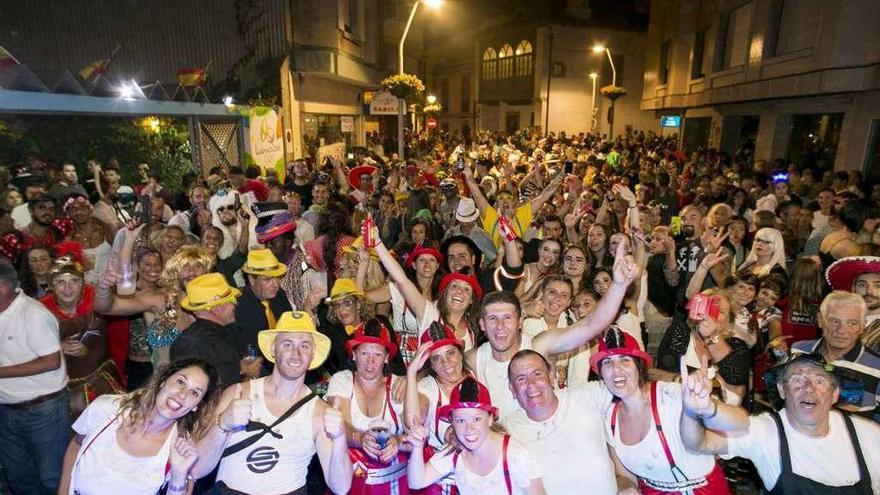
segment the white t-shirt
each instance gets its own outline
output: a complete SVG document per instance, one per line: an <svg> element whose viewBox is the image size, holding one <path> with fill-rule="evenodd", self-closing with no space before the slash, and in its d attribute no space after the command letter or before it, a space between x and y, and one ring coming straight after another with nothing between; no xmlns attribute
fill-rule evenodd
<svg viewBox="0 0 880 495"><path fill-rule="evenodd" d="M588 382L590 370L589 361L591 353L590 346L586 344L571 351L547 357L554 369L555 378L554 382L559 388ZM523 333L532 337L533 339L545 331L549 330L548 325L543 318L528 318L523 321ZM567 312L560 315L556 328L560 329L566 328L571 324Z"/></svg>
<svg viewBox="0 0 880 495"><path fill-rule="evenodd" d="M17 289L15 298L5 311L0 312L0 368L28 362L60 351L59 330L58 321L52 313L39 302ZM0 378L0 404L13 404L27 401L62 390L67 383L67 378L65 361L62 356L60 368L29 376L10 378Z"/></svg>
<svg viewBox="0 0 880 495"><path fill-rule="evenodd" d="M809 437L795 430L787 419L787 415L784 408L780 413L789 449L793 473L829 486L845 486L854 484L859 480L858 465L852 442L857 441L861 448L872 482L872 493L880 493L880 426L861 417L851 416L859 440L850 439L843 417L834 411L830 416L830 433L822 438ZM729 435L727 441L728 453L724 458L739 456L747 458L753 462L765 486L770 489L775 486L781 473L781 459L779 435L775 422L769 413L751 417L748 432L739 436Z"/></svg>
<svg viewBox="0 0 880 495"><path fill-rule="evenodd" d="M462 495L508 495L503 469L503 456L499 456L498 462L491 472L484 476L479 475L470 470L464 454L460 455L454 465L454 454L440 453L432 457L429 462L438 472L445 475L454 471L457 487ZM526 495L532 480L541 478L540 467L526 447L512 437L508 446L507 457L511 486L513 495Z"/></svg>
<svg viewBox="0 0 880 495"><path fill-rule="evenodd" d="M613 407L609 407L606 412L604 423L607 438L621 462L629 471L638 477L665 483L675 483L676 479L673 475L658 434L653 422L653 415L648 418L651 423L644 438L635 445L625 445L620 438L621 423L618 416L616 432L612 435L610 426ZM679 424L682 406L681 385L675 383L657 382L657 405L663 431L676 464L690 480L708 475L714 467L715 461L714 456L689 453L681 440Z"/></svg>
<svg viewBox="0 0 880 495"><path fill-rule="evenodd" d="M81 449L77 455L69 493L78 493L83 495L110 494L116 493L154 495L166 481L166 467L173 443L177 435L175 423L157 455L142 457L131 455L119 446L116 435L123 419L117 417L120 395L103 395L95 399L71 426L78 434L84 436Z"/></svg>
<svg viewBox="0 0 880 495"><path fill-rule="evenodd" d="M529 419L525 411L521 409L502 419L502 423L513 438L523 443L532 453L542 472L544 488L549 495L579 495L585 493L592 495L615 495L617 491L615 469L609 454L602 425L602 419L612 397L602 382L592 382L588 384L567 388L556 392L559 402L556 412L547 420L538 422Z"/></svg>
<svg viewBox="0 0 880 495"><path fill-rule="evenodd" d="M521 408L509 387L508 370L509 360L500 362L493 357L490 342L485 342L476 350L476 368L474 372L478 381L486 386L489 392L493 405L498 408L499 417L503 417ZM519 350L532 349L532 337L522 333Z"/></svg>

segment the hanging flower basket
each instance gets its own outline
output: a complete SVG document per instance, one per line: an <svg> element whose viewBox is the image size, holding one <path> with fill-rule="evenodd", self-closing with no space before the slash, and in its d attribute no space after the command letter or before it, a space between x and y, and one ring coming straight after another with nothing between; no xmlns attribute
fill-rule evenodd
<svg viewBox="0 0 880 495"><path fill-rule="evenodd" d="M600 93L604 96L613 101L622 97L626 95L627 91L622 87L618 86L608 85L600 88Z"/></svg>
<svg viewBox="0 0 880 495"><path fill-rule="evenodd" d="M382 88L397 97L406 100L409 104L421 100L421 96L425 89L424 83L416 76L411 74L397 74L388 77L381 82Z"/></svg>
<svg viewBox="0 0 880 495"><path fill-rule="evenodd" d="M439 103L435 103L433 104L428 104L423 107L423 112L427 114L435 115L441 113L443 106Z"/></svg>

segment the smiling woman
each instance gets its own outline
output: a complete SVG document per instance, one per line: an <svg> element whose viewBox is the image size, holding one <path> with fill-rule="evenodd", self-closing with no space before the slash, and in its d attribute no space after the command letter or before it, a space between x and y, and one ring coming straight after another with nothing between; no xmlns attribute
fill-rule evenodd
<svg viewBox="0 0 880 495"><path fill-rule="evenodd" d="M194 358L175 361L155 373L143 388L123 396L111 395L103 396L91 404L72 426L76 434L65 453L63 476L59 493L82 493L97 494L112 493L153 494L166 485L168 494L184 493L188 484L187 477L198 456L191 441L200 438L211 425L204 424L219 395L219 381L216 370L206 361Z"/></svg>

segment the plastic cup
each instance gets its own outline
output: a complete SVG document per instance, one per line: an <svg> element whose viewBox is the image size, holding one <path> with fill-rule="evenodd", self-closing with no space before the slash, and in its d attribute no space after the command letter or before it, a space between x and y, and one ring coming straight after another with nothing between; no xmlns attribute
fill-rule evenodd
<svg viewBox="0 0 880 495"><path fill-rule="evenodd" d="M117 295L122 296L133 296L136 291L136 275L130 263L125 263L120 268L120 276L117 282Z"/></svg>

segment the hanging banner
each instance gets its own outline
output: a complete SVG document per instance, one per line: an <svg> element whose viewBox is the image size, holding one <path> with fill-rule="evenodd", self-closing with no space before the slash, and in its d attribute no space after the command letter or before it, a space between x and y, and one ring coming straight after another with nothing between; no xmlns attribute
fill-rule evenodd
<svg viewBox="0 0 880 495"><path fill-rule="evenodd" d="M370 103L370 115L397 115L398 111L398 98L388 92L380 91L374 94Z"/></svg>
<svg viewBox="0 0 880 495"><path fill-rule="evenodd" d="M266 107L252 107L249 111L246 153L246 165L255 165L259 167L262 175L266 175L267 171L274 170L278 177L279 181L283 182L285 178L284 153L284 136L282 118L274 108Z"/></svg>

